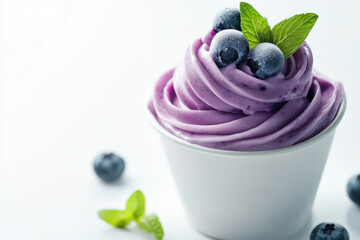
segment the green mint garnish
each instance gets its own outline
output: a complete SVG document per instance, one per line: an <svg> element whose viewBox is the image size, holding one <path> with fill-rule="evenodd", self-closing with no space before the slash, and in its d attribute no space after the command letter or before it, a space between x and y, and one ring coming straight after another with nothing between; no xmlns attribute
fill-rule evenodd
<svg viewBox="0 0 360 240"><path fill-rule="evenodd" d="M251 5L245 2L240 2L241 21L241 25L242 31L248 41L250 50L251 49L261 42L272 42L273 38L271 29L266 18L262 17Z"/></svg>
<svg viewBox="0 0 360 240"><path fill-rule="evenodd" d="M140 191L135 191L128 200L126 204L126 209L124 210L132 215L134 220L137 220L143 216L144 216L145 212L145 198L142 192Z"/></svg>
<svg viewBox="0 0 360 240"><path fill-rule="evenodd" d="M127 212L119 210L102 210L98 212L98 216L103 220L109 224L119 228L123 228L130 224L133 219L131 214L128 214Z"/></svg>
<svg viewBox="0 0 360 240"><path fill-rule="evenodd" d="M242 31L248 41L250 49L251 49L261 42L268 42L273 43L280 48L284 55L285 59L287 59L298 50L308 35L318 19L318 15L314 13L298 14L284 20L277 24L271 29L266 18L262 17L260 13L255 10L251 5L245 2L240 2L241 24Z"/></svg>
<svg viewBox="0 0 360 240"><path fill-rule="evenodd" d="M164 235L164 232L161 224L158 217L154 214L148 214L143 217L137 222L139 227L140 228L150 233L153 233L155 236L157 240L162 240Z"/></svg>
<svg viewBox="0 0 360 240"><path fill-rule="evenodd" d="M305 14L299 14L292 17L284 20L276 24L272 29L274 39L274 43L281 49L284 55L285 59L287 59L300 48L301 45L308 35L316 22L318 18L318 15L314 13L307 13Z"/></svg>
<svg viewBox="0 0 360 240"><path fill-rule="evenodd" d="M140 228L150 233L153 233L157 240L162 240L164 235L163 229L158 217L154 214L145 214L145 197L141 191L135 191L130 197L127 201L125 210L101 210L98 212L98 216L107 223L118 228L124 228L128 225L133 221L136 221L139 227Z"/></svg>

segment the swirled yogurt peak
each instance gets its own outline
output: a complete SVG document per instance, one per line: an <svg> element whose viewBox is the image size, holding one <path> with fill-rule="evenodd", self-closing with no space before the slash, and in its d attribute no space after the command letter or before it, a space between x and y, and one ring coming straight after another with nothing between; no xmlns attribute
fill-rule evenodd
<svg viewBox="0 0 360 240"><path fill-rule="evenodd" d="M240 151L252 151L276 149L290 146L304 141L316 135L330 125L337 113L343 99L343 87L341 83L335 83L313 69L313 57L311 49L306 42L302 42L296 51L286 58L287 52L280 45L274 50L283 52L286 59L276 75L263 79L249 62L249 58L254 50L260 43L252 47L249 40L250 47L247 60L240 62L235 58L244 53L238 51L235 46L232 51L226 42L222 45L227 47L217 59L210 50L215 41L214 37L222 32L213 29L200 38L193 41L186 51L185 57L179 65L162 75L155 85L153 96L148 106L149 109L164 129L177 137L194 144L217 149ZM270 71L275 60L261 51L257 60L256 70ZM242 25L246 20L241 17L241 27L243 34L247 27ZM215 61L222 61L227 64L219 64Z"/></svg>

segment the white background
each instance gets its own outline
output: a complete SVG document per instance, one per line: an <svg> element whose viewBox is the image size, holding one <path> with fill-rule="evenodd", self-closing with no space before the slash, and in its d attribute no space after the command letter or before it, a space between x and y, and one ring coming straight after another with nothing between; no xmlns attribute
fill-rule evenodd
<svg viewBox="0 0 360 240"><path fill-rule="evenodd" d="M192 229L186 219L156 134L147 123L144 114L146 93L160 74L180 62L188 44L210 28L214 14L220 9L230 6L238 6L238 1L142 0L130 1L120 0L16 1L0 1L1 17L0 26L1 30L0 75L1 106L0 212L0 240L115 239L154 239L133 226L126 230L119 230L105 224L97 218L97 211L102 208L123 208L127 197L138 188L146 194L148 212L155 212L160 216L166 235L165 239L207 239ZM340 1L312 0L292 1L280 0L250 2L273 24L296 13L315 12L321 15L307 41L312 48L317 69L344 83L348 101L348 108L344 119L339 127L314 206L313 222L295 240L307 239L312 226L324 221L337 222L347 227L353 240L360 239L360 209L355 207L348 199L345 192L346 181L352 175L360 171L359 152L360 116L359 112L360 90L359 66L360 52L358 24L359 20L360 2L355 0ZM103 184L92 172L92 160L101 151L114 151L126 157L126 170L122 180L114 184Z"/></svg>

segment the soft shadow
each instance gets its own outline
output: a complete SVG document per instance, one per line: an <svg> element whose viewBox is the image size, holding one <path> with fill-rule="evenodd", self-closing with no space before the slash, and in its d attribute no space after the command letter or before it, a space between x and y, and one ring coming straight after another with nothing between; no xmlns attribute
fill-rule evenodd
<svg viewBox="0 0 360 240"><path fill-rule="evenodd" d="M130 230L135 234L138 236L142 236L144 240L145 239L154 239L153 234L147 232L143 230L136 226L134 228L133 226Z"/></svg>
<svg viewBox="0 0 360 240"><path fill-rule="evenodd" d="M309 239L309 238L312 228L313 220L311 215L311 218L308 220L306 224L298 233L291 237L292 240L300 240Z"/></svg>
<svg viewBox="0 0 360 240"><path fill-rule="evenodd" d="M102 236L112 237L113 236L118 238L119 239L127 239L128 235L132 236L136 235L137 237L137 239L149 239L151 238L151 234L144 231L140 229L135 225L137 224L131 224L125 228L117 228L109 226L108 228L103 230L102 232Z"/></svg>
<svg viewBox="0 0 360 240"><path fill-rule="evenodd" d="M122 175L119 179L113 182L107 182L103 180L102 181L99 177L98 181L101 182L99 183L106 187L114 187L125 186L123 185L128 184L128 179L123 176Z"/></svg>
<svg viewBox="0 0 360 240"><path fill-rule="evenodd" d="M222 240L218 238L216 238L214 237L204 233L205 232L199 231L201 230L196 229L199 233L208 238L214 240Z"/></svg>
<svg viewBox="0 0 360 240"><path fill-rule="evenodd" d="M312 216L311 216L304 227L297 233L294 235L281 240L290 240L288 239L295 240L300 240L309 239L310 234L312 229L312 222L313 224ZM217 238L216 238L206 234L198 230L196 230L200 233L206 237L208 237L209 239L218 240L222 240ZM278 240L280 239L275 239Z"/></svg>
<svg viewBox="0 0 360 240"><path fill-rule="evenodd" d="M353 205L349 207L346 213L346 221L349 227L353 231L360 234L360 208L354 205Z"/></svg>

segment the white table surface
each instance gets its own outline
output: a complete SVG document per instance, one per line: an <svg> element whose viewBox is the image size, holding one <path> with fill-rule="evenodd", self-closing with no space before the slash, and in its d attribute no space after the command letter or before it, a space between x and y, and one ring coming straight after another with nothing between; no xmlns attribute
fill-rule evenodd
<svg viewBox="0 0 360 240"><path fill-rule="evenodd" d="M202 35L211 25L213 14L224 7L238 5L238 1L142 0L132 1L118 0L18 1L0 1L1 17L0 88L1 93L0 140L0 240L9 240L112 239L140 240L153 238L133 225L126 231L112 228L97 218L97 210L104 208L123 208L126 200L133 191L140 189L145 193L147 200L147 210L158 214L163 224L167 240L208 239L192 229L187 221L156 134L147 123L144 117L144 95L160 74L181 61L187 46L192 40ZM309 232L314 225L324 221L337 222L347 227L353 240L360 239L360 209L356 208L346 196L345 187L348 177L360 171L359 151L360 117L358 105L360 98L359 64L360 54L358 23L360 8L360 1L312 1L261 0L251 2L273 24L296 13L315 12L321 15L308 40L315 57L315 68L344 83L348 101L348 108L344 119L338 129L314 206L313 220L296 240L308 239ZM93 173L92 160L101 151L114 151L126 157L126 170L122 180L114 184L103 184Z"/></svg>

